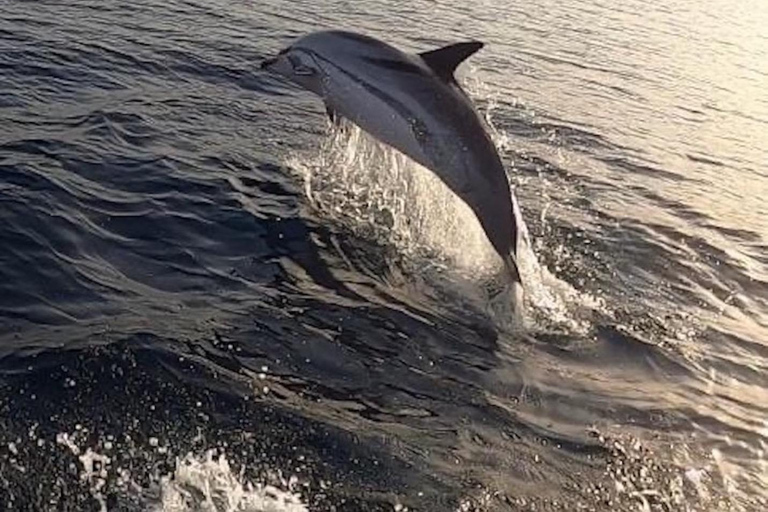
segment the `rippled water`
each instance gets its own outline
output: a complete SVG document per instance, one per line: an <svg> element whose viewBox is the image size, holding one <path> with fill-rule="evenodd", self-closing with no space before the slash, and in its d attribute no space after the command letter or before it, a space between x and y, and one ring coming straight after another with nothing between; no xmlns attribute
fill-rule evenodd
<svg viewBox="0 0 768 512"><path fill-rule="evenodd" d="M4 0L0 5L0 496L3 510L280 510L627 510L763 510L768 500L768 226L768 9L763 1L681 1L381 2L39 1ZM488 302L483 292L497 265L474 219L429 173L354 131L332 132L318 99L258 70L259 61L308 31L332 27L364 31L416 52L470 37L488 43L462 70L464 84L490 123L521 205L532 243L522 262L530 297L524 333L509 327L502 304Z"/></svg>

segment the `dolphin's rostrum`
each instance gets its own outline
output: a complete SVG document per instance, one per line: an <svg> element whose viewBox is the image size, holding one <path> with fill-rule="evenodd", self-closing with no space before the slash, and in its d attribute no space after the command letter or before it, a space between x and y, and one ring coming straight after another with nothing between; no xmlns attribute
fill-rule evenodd
<svg viewBox="0 0 768 512"><path fill-rule="evenodd" d="M516 260L519 214L501 160L484 124L467 95L454 80L454 72L460 63L484 46L478 42L464 42L416 55L405 53L388 44L368 36L345 31L321 31L304 36L273 58L263 62L261 68L281 75L322 97L331 118L342 116L383 142L393 147L432 171L473 210L492 245L502 258L515 283L521 282Z"/></svg>

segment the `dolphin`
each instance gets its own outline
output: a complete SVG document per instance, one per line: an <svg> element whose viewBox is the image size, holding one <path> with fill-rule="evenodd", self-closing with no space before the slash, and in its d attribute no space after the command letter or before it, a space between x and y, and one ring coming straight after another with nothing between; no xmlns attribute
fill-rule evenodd
<svg viewBox="0 0 768 512"><path fill-rule="evenodd" d="M303 36L273 57L262 62L261 68L281 76L321 97L332 120L347 119L380 141L396 149L433 172L472 209L490 242L503 261L514 283L522 284L516 258L519 233L520 212L510 188L504 167L485 125L468 96L454 79L454 72L463 61L483 47L481 41L461 42L419 54L409 54L370 36L344 31L320 31Z"/></svg>

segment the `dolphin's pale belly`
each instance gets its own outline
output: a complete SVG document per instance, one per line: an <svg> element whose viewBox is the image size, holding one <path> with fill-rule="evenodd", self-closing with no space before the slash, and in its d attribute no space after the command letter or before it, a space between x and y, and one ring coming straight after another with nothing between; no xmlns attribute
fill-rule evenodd
<svg viewBox="0 0 768 512"><path fill-rule="evenodd" d="M455 192L460 195L470 192L473 175L483 174L476 169L480 164L473 156L468 141L462 140L462 135L412 97L394 98L364 81L343 76L332 76L334 83L324 96L325 104L376 138L398 150L413 160L434 172Z"/></svg>
<svg viewBox="0 0 768 512"><path fill-rule="evenodd" d="M379 140L393 147L420 164L429 168L434 167L434 163L429 158L422 145L417 138L418 131L413 128L419 121L414 113L399 112L390 104L363 84L350 78L342 77L335 77L336 84L333 89L324 97L325 103L337 113L348 119Z"/></svg>

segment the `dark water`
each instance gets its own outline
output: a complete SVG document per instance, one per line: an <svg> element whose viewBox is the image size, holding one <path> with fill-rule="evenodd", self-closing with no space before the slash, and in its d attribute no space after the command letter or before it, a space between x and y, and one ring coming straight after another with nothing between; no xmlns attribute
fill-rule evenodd
<svg viewBox="0 0 768 512"><path fill-rule="evenodd" d="M0 502L2 510L423 510L436 511L503 510L763 510L768 499L768 211L768 10L762 1L606 1L456 2L41 1L0 2ZM492 124L531 234L533 250L523 256L530 297L525 333L510 330L497 306L484 301L482 275L491 255L470 215L426 174L355 134L330 133L318 100L258 71L258 61L307 31L331 27L356 29L416 51L469 37L488 43L463 71L464 83Z"/></svg>

